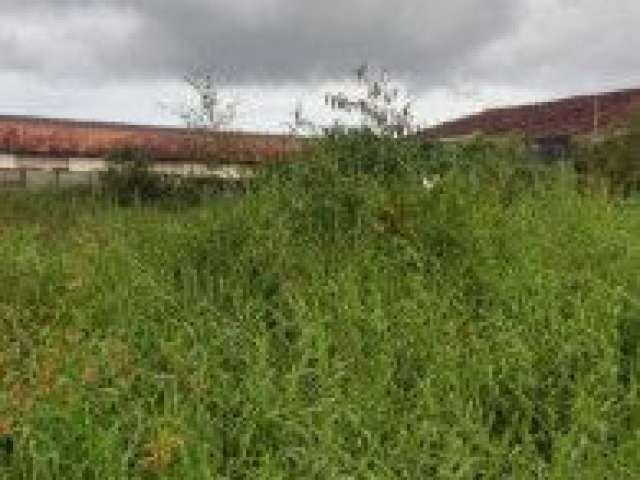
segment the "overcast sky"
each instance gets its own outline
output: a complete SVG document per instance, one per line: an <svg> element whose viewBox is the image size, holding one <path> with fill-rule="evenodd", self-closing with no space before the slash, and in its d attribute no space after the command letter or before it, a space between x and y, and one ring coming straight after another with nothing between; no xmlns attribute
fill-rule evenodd
<svg viewBox="0 0 640 480"><path fill-rule="evenodd" d="M287 129L283 124L291 120L296 101L302 101L304 114L323 123L337 116L323 106L325 91L348 90L347 80L362 60L387 69L414 100L414 110L419 124L426 125L492 106L544 100L568 95L640 86L640 0L621 0L325 0L0 0L0 114L19 114L168 125L181 121L161 104L178 105L187 97L181 77L192 68L211 69L220 82L222 97L238 100L238 114L231 128L274 131Z"/></svg>

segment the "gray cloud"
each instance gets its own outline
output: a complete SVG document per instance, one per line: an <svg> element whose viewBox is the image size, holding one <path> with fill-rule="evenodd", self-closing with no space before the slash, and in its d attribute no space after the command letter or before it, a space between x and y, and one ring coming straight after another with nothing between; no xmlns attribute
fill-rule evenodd
<svg viewBox="0 0 640 480"><path fill-rule="evenodd" d="M0 10L0 51L10 53L0 56L0 69L26 71L50 78L74 76L93 80L151 77L175 78L195 66L219 68L231 82L253 84L299 83L343 77L364 58L385 66L396 76L419 81L422 85L443 84L460 63L465 63L484 47L513 34L519 23L524 0L493 0L488 8L485 0L449 0L445 2L414 0L391 2L384 0L326 0L319 2L291 0L140 0L105 2L86 0L52 0L48 1L4 0Z"/></svg>
<svg viewBox="0 0 640 480"><path fill-rule="evenodd" d="M193 67L211 67L231 84L253 88L255 103L266 102L259 115L272 123L291 119L292 97L287 92L315 91L319 81L342 79L364 59L389 68L393 77L404 80L423 107L423 117L444 118L455 112L564 95L640 85L640 58L636 51L640 44L640 2L636 0L491 0L395 0L323 0L12 0L0 1L0 112L38 113L91 116L154 122L152 104L142 107L140 93L162 84L172 85Z"/></svg>
<svg viewBox="0 0 640 480"><path fill-rule="evenodd" d="M533 89L555 90L560 96L581 91L595 91L640 86L640 56L636 53L640 45L640 3L636 0L618 0L614 2L604 2L600 0L532 0L525 10L521 24L514 34L487 45L459 69L460 75L468 79L495 85L518 85Z"/></svg>

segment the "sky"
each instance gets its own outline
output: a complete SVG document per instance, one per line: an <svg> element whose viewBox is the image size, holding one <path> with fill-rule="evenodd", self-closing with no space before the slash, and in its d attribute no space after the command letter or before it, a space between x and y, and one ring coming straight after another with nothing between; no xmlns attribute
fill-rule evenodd
<svg viewBox="0 0 640 480"><path fill-rule="evenodd" d="M182 77L195 69L211 71L223 100L237 102L237 113L229 129L272 132L286 131L299 101L305 117L322 124L337 118L352 123L357 117L336 114L324 105L325 92L356 94L355 69L363 62L388 70L392 81L411 99L417 125L426 126L491 107L542 101L577 94L640 87L640 3L636 0L399 0L95 0L0 0L0 114L27 115L159 125L181 125L175 112L191 98Z"/></svg>

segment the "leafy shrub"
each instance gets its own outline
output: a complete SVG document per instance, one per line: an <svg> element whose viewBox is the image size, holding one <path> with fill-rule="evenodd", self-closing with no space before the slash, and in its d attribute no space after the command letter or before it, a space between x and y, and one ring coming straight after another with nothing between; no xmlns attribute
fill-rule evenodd
<svg viewBox="0 0 640 480"><path fill-rule="evenodd" d="M130 205L138 202L142 203L175 202L183 204L196 204L206 197L218 195L225 193L235 193L243 191L243 183L215 178L187 178L163 175L150 170L150 166L153 159L149 153L142 149L127 147L111 151L106 158L110 168L102 177L103 195L108 198L115 199L120 205Z"/></svg>
<svg viewBox="0 0 640 480"><path fill-rule="evenodd" d="M342 175L367 175L382 180L398 179L412 173L416 173L426 156L419 139L415 138L405 138L395 139L391 137L377 136L371 131L366 129L361 131L356 131L346 134L337 133L331 134L318 143L319 155L330 159L334 162L338 173Z"/></svg>
<svg viewBox="0 0 640 480"><path fill-rule="evenodd" d="M582 144L579 148L576 166L578 170L583 176L583 185L600 185L613 194L627 197L640 188L640 110L631 115L628 128L625 132L616 134L610 133L602 142Z"/></svg>
<svg viewBox="0 0 640 480"><path fill-rule="evenodd" d="M153 159L149 153L142 149L130 147L124 147L110 151L106 158L108 169L102 179L103 192L106 196L115 198L119 203L130 204L139 201L157 200L167 194L170 188L166 181L160 176L150 171L149 167Z"/></svg>

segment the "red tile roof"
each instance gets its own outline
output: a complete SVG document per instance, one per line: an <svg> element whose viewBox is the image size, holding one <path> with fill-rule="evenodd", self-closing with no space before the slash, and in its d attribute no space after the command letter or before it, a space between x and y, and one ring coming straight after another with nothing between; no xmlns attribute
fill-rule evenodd
<svg viewBox="0 0 640 480"><path fill-rule="evenodd" d="M301 150L302 141L290 135L277 135L237 132L208 132L176 128L142 126L103 122L92 122L19 116L0 116L0 153L13 153L35 155L50 157L103 157L112 149L126 146L144 148L158 159L183 160L193 160L203 152L207 157L228 162L254 162L269 158L276 158L288 153Z"/></svg>
<svg viewBox="0 0 640 480"><path fill-rule="evenodd" d="M421 134L428 138L441 138L462 136L480 132L489 135L497 135L517 131L531 137L537 137L561 134L578 135L588 134L594 132L594 116L597 116L598 128L600 132L608 128L623 125L627 120L630 112L640 108L640 88L590 95L582 95L541 103L492 109L451 121L423 130Z"/></svg>

